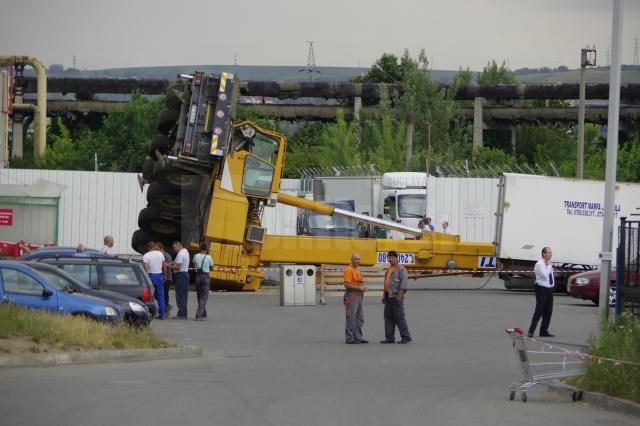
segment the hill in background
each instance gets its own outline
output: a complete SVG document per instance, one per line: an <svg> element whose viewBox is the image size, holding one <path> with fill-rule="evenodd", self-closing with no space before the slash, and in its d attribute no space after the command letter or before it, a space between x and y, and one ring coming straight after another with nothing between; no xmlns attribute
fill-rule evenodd
<svg viewBox="0 0 640 426"><path fill-rule="evenodd" d="M307 81L308 75L304 66L298 66L206 65L193 65L117 68L94 70L65 69L58 65L52 65L49 69L49 76L56 77L112 78L162 79L166 80L173 79L180 73L191 73L195 70L211 73L230 72L238 74L242 80L287 81ZM579 70L571 70L564 67L557 69L551 69L544 67L537 69L523 69L514 71L517 79L520 83L546 83L550 84L579 82ZM355 76L366 74L370 68L346 67L317 67L318 72L313 74L313 80L320 82L344 82ZM587 83L609 83L609 67L599 67L587 70ZM640 66L623 65L622 83L640 83ZM450 83L458 72L457 70L431 70L432 77L444 84ZM478 74L474 72L474 78Z"/></svg>

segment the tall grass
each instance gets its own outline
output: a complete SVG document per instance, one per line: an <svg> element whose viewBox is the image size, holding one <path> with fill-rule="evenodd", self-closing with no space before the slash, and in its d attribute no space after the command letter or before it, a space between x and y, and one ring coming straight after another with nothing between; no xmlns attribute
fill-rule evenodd
<svg viewBox="0 0 640 426"><path fill-rule="evenodd" d="M124 325L113 327L87 318L53 314L48 312L31 310L12 305L0 306L0 339L9 339L13 337L30 338L34 343L46 345L60 351L129 349L171 347L175 345L165 339L155 334L151 328L140 329Z"/></svg>
<svg viewBox="0 0 640 426"><path fill-rule="evenodd" d="M614 323L606 325L600 338L592 338L589 344L590 354L594 356L625 361L620 365L610 362L598 362L595 358L589 363L587 375L573 379L571 383L585 389L640 402L640 365L632 365L628 363L640 363L640 320L635 319L630 315L623 315Z"/></svg>

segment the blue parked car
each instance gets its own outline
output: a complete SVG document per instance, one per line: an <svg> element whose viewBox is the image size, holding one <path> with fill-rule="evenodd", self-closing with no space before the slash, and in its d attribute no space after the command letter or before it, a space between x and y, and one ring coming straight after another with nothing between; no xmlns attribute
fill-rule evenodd
<svg viewBox="0 0 640 426"><path fill-rule="evenodd" d="M78 252L76 247L65 247L51 246L49 247L42 247L22 256L20 260L32 260L36 261L44 258L67 257L89 258L108 259L114 259L118 257L113 255L102 253L101 251L94 249L87 249L82 252Z"/></svg>
<svg viewBox="0 0 640 426"><path fill-rule="evenodd" d="M39 273L20 262L0 261L0 303L10 303L32 309L47 310L55 313L75 315L80 315L115 325L121 322L122 314L118 306L103 299L76 293L73 288L66 286L56 286L55 282L47 282Z"/></svg>

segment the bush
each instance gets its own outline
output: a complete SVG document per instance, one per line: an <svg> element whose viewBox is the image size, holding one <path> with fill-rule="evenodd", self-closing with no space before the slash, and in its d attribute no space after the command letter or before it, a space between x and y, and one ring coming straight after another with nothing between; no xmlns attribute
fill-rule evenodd
<svg viewBox="0 0 640 426"><path fill-rule="evenodd" d="M640 321L627 314L622 316L616 323L605 326L602 336L598 339L594 338L590 341L590 354L597 357L619 360L625 360L621 365L617 365L613 362L598 362L596 358L589 362L587 375L573 379L570 383L585 389L640 402L640 366L630 364L635 363L640 364Z"/></svg>
<svg viewBox="0 0 640 426"><path fill-rule="evenodd" d="M38 344L46 351L106 350L133 349L169 347L174 345L163 338L155 334L151 328L141 329L123 325L114 328L87 318L64 315L58 315L42 311L31 310L13 305L0 306L0 339L17 339L30 341L28 352L39 352Z"/></svg>

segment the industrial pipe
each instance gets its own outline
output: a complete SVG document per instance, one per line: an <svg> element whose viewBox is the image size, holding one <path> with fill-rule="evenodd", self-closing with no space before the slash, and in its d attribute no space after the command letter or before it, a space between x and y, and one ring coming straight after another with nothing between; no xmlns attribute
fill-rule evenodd
<svg viewBox="0 0 640 426"><path fill-rule="evenodd" d="M37 112L35 121L36 133L35 131L34 156L37 159L44 155L46 148L46 140L47 88L47 81L46 70L44 66L38 59L25 56L0 56L0 64L9 64L14 65L23 63L31 66L37 71Z"/></svg>
<svg viewBox="0 0 640 426"><path fill-rule="evenodd" d="M278 202L291 206L307 210L316 212L320 214L331 216L338 216L360 222L371 224L377 226L381 226L387 229L391 229L416 236L421 236L423 232L421 229L412 227L389 221L337 208L333 206L289 195L282 193L278 193Z"/></svg>

